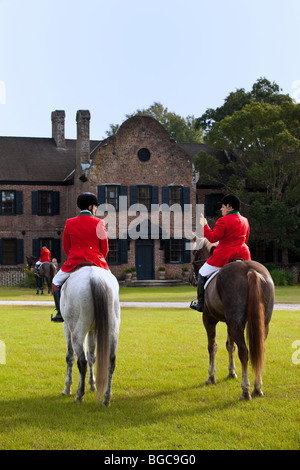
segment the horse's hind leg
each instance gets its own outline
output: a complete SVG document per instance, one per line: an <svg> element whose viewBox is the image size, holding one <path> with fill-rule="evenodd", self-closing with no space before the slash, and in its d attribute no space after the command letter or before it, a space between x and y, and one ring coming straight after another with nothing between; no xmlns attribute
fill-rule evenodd
<svg viewBox="0 0 300 470"><path fill-rule="evenodd" d="M109 368L106 388L104 394L104 398L102 404L102 405L107 406L109 407L112 394L112 382L113 374L115 369L116 359L117 339L115 338L112 342L110 350Z"/></svg>
<svg viewBox="0 0 300 470"><path fill-rule="evenodd" d="M248 350L245 342L244 333L241 327L240 331L231 332L233 338L238 348L238 353L242 368L242 394L239 400L251 400L250 389L250 383L248 377Z"/></svg>
<svg viewBox="0 0 300 470"><path fill-rule="evenodd" d="M67 373L65 381L65 387L63 391L63 395L70 395L71 391L71 386L73 381L72 377L73 367L75 360L75 355L71 340L71 335L68 327L66 323L64 323L64 331L66 339L67 345L66 364L67 362Z"/></svg>
<svg viewBox="0 0 300 470"><path fill-rule="evenodd" d="M203 322L206 329L208 341L209 363L209 376L207 380L206 379L206 384L216 384L215 375L216 371L215 364L215 357L217 350L217 345L215 340L216 334L216 322L212 321L207 315L203 314Z"/></svg>
<svg viewBox="0 0 300 470"><path fill-rule="evenodd" d="M79 372L79 381L77 391L77 395L74 401L83 401L83 397L85 393L85 380L87 369L87 362L85 350L85 337L81 337L73 334L72 337L72 341L76 356L77 356L77 364Z"/></svg>
<svg viewBox="0 0 300 470"><path fill-rule="evenodd" d="M234 353L235 349L235 345L233 340L228 331L228 338L227 336L226 346L229 356L229 364L228 368L229 372L227 378L237 378L237 376L235 372Z"/></svg>
<svg viewBox="0 0 300 470"><path fill-rule="evenodd" d="M96 357L95 355L96 341L95 337L95 333L94 331L90 331L88 335L88 348L87 357L89 368L89 379L88 381L90 385L90 389L88 389L92 392L96 390L96 384L94 372L94 366Z"/></svg>

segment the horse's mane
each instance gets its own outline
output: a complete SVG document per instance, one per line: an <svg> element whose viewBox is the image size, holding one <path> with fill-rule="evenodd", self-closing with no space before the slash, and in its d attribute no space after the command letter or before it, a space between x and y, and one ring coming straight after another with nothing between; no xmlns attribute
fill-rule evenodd
<svg viewBox="0 0 300 470"><path fill-rule="evenodd" d="M196 244L195 252L200 250L204 248L205 248L210 252L212 248L214 248L217 246L218 242L214 243L209 242L207 238L203 237L204 238L199 238L197 241L197 246Z"/></svg>

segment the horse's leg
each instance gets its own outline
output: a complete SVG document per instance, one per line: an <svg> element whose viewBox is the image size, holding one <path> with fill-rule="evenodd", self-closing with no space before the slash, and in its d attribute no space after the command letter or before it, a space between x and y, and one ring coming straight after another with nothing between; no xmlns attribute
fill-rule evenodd
<svg viewBox="0 0 300 470"><path fill-rule="evenodd" d="M250 389L250 383L248 377L248 350L245 342L244 331L242 326L236 326L236 328L230 328L230 334L234 341L237 345L239 358L241 362L242 370L242 394L240 400L251 400Z"/></svg>
<svg viewBox="0 0 300 470"><path fill-rule="evenodd" d="M72 341L76 356L77 356L77 364L79 372L79 381L77 391L77 395L74 401L83 401L83 397L85 393L85 380L87 369L87 362L85 350L85 335L84 337L80 335L72 334Z"/></svg>
<svg viewBox="0 0 300 470"><path fill-rule="evenodd" d="M227 378L237 378L237 376L235 372L234 353L235 349L235 345L233 340L228 331L227 341L226 342L226 346L229 356L229 366L228 368L229 372Z"/></svg>
<svg viewBox="0 0 300 470"><path fill-rule="evenodd" d="M96 384L94 372L94 366L96 357L95 352L96 344L95 333L94 331L90 331L88 335L88 348L87 357L89 368L89 377L88 381L90 385L90 389L88 389L92 392L96 390L96 388L95 384Z"/></svg>
<svg viewBox="0 0 300 470"><path fill-rule="evenodd" d="M50 276L49 276L45 279L47 280L48 294L49 296L51 292L51 287L52 281L50 280Z"/></svg>
<svg viewBox="0 0 300 470"><path fill-rule="evenodd" d="M63 391L63 395L70 395L71 393L71 386L73 381L72 377L73 367L75 360L75 355L74 350L72 345L71 336L69 329L65 321L64 326L64 331L66 339L67 345L66 364L67 362L67 373L65 381L65 387Z"/></svg>
<svg viewBox="0 0 300 470"><path fill-rule="evenodd" d="M207 334L208 341L209 363L209 376L207 380L206 379L206 384L216 384L215 375L216 371L215 366L215 357L217 350L217 345L215 341L216 333L216 322L210 319L208 315L204 314L203 315L203 321Z"/></svg>
<svg viewBox="0 0 300 470"><path fill-rule="evenodd" d="M36 281L36 285L37 289L36 295L39 295L40 283L40 278L37 276L35 276Z"/></svg>
<svg viewBox="0 0 300 470"><path fill-rule="evenodd" d="M107 406L109 407L112 394L111 390L112 388L112 382L113 374L115 369L116 357L117 342L117 338L114 338L111 345L110 350L109 368L108 373L107 383L102 404L102 405Z"/></svg>

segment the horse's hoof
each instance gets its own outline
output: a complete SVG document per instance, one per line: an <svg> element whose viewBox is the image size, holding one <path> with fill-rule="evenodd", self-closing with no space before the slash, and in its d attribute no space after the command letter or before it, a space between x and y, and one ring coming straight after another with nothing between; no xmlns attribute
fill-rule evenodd
<svg viewBox="0 0 300 470"><path fill-rule="evenodd" d="M96 390L96 386L94 385L90 385L89 390L89 392L95 392Z"/></svg>
<svg viewBox="0 0 300 470"><path fill-rule="evenodd" d="M65 389L64 389L62 393L63 396L66 396L71 395L71 390Z"/></svg>
<svg viewBox="0 0 300 470"><path fill-rule="evenodd" d="M251 396L254 398L257 397L261 397L265 395L263 393L262 390L259 390L253 389Z"/></svg>
<svg viewBox="0 0 300 470"><path fill-rule="evenodd" d="M214 376L211 376L206 380L206 384L209 385L213 384L214 385L216 384L216 380Z"/></svg>
<svg viewBox="0 0 300 470"><path fill-rule="evenodd" d="M230 372L227 377L229 379L236 379L237 378L237 374L233 372Z"/></svg>
<svg viewBox="0 0 300 470"><path fill-rule="evenodd" d="M251 400L251 396L249 392L247 391L248 392L243 392L239 400L240 401L249 401Z"/></svg>
<svg viewBox="0 0 300 470"><path fill-rule="evenodd" d="M83 402L84 398L83 400L83 396L76 396L75 401L76 402Z"/></svg>

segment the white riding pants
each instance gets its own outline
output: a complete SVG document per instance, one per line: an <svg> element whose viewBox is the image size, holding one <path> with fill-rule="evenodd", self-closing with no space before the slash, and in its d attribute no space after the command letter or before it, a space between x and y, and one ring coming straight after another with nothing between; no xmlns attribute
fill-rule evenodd
<svg viewBox="0 0 300 470"><path fill-rule="evenodd" d="M54 285L59 287L67 280L71 273L72 272L65 272L60 269L56 274L53 279L52 282Z"/></svg>
<svg viewBox="0 0 300 470"><path fill-rule="evenodd" d="M199 275L201 275L205 277L207 277L214 273L215 272L220 270L222 268L209 265L206 261L202 267L201 267L199 271Z"/></svg>

